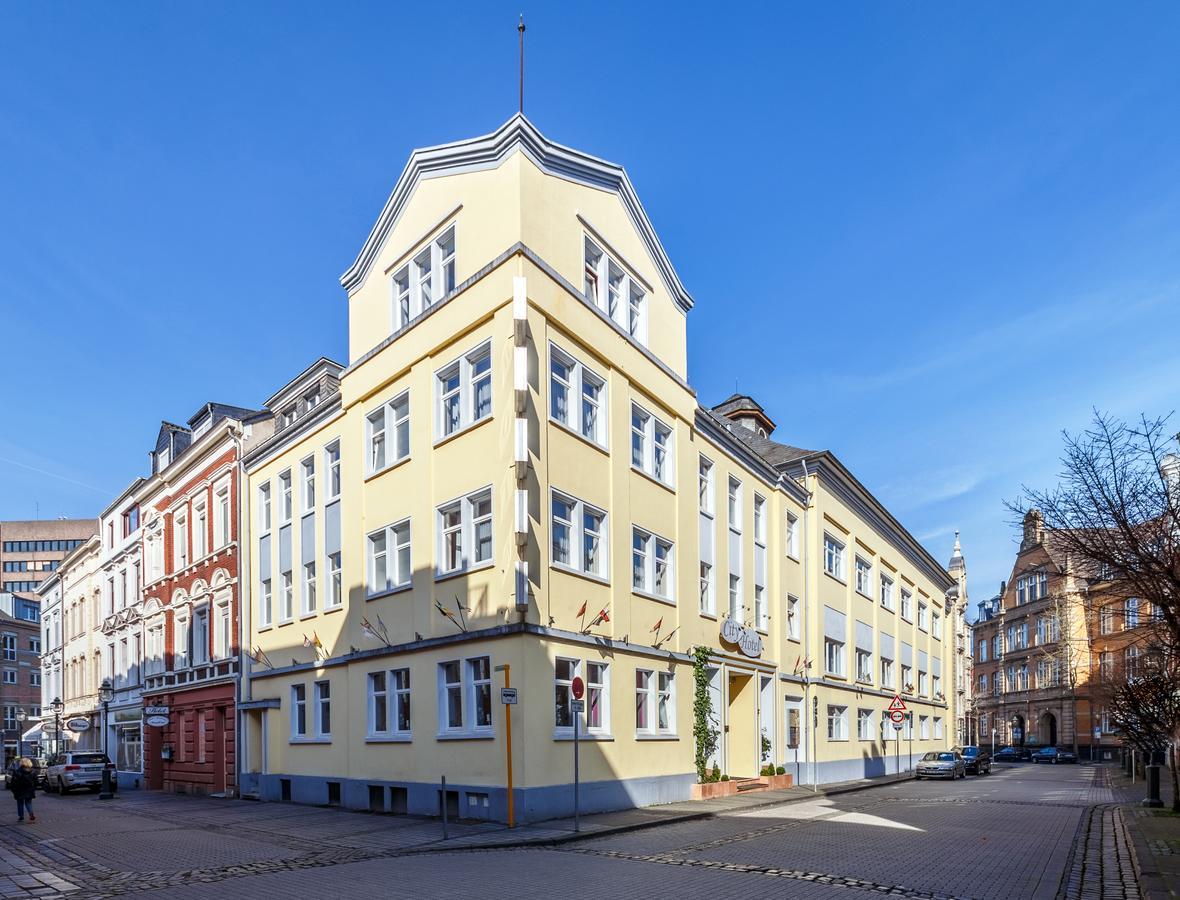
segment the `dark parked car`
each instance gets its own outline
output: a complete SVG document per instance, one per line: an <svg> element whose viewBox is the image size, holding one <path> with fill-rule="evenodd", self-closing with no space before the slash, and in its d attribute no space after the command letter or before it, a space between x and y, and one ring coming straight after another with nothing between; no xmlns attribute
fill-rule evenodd
<svg viewBox="0 0 1180 900"><path fill-rule="evenodd" d="M1022 760L1020 748L1006 746L997 751L992 758L994 762L1016 762Z"/></svg>
<svg viewBox="0 0 1180 900"><path fill-rule="evenodd" d="M960 748L954 748L963 756L966 766L967 774L984 775L991 774L992 757L987 751L977 746L967 746Z"/></svg>
<svg viewBox="0 0 1180 900"><path fill-rule="evenodd" d="M1033 763L1077 763L1077 758L1072 752L1054 747L1044 747L1036 751L1032 756Z"/></svg>

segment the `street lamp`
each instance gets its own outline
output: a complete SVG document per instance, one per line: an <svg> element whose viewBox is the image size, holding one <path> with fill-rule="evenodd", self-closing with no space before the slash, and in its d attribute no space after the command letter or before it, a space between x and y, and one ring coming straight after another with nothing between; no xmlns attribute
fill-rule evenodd
<svg viewBox="0 0 1180 900"><path fill-rule="evenodd" d="M29 716L23 708L18 708L16 715L16 719L18 722L18 757L23 759L23 742L24 726Z"/></svg>
<svg viewBox="0 0 1180 900"><path fill-rule="evenodd" d="M108 727L109 706L114 694L112 683L109 678L104 678L99 688L98 697L102 705L103 752L104 756L104 766L102 776L102 788L100 794L100 799L113 799L113 788L109 764L108 741Z"/></svg>
<svg viewBox="0 0 1180 900"><path fill-rule="evenodd" d="M65 705L59 697L55 697L50 705L54 712L55 716L55 727L56 753L60 753L61 749L61 724L60 717Z"/></svg>

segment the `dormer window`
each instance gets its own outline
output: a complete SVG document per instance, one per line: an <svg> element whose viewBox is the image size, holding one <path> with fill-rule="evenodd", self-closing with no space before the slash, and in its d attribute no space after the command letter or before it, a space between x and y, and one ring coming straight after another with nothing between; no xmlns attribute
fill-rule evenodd
<svg viewBox="0 0 1180 900"><path fill-rule="evenodd" d="M318 406L321 400L321 393L318 387L304 397L308 412Z"/></svg>
<svg viewBox="0 0 1180 900"><path fill-rule="evenodd" d="M170 461L170 456L169 447L167 446L157 452L157 470L160 471L167 467Z"/></svg>
<svg viewBox="0 0 1180 900"><path fill-rule="evenodd" d="M647 322L647 294L641 283L630 275L620 264L605 254L588 236L584 242L584 293L587 300L593 304L640 343L646 345L648 327Z"/></svg>
<svg viewBox="0 0 1180 900"><path fill-rule="evenodd" d="M294 423L296 416L296 406L292 404L282 411L280 415L280 428L285 428Z"/></svg>
<svg viewBox="0 0 1180 900"><path fill-rule="evenodd" d="M455 260L456 247L455 232L453 226L434 240L391 276L393 331L404 327L415 317L454 292L457 286Z"/></svg>

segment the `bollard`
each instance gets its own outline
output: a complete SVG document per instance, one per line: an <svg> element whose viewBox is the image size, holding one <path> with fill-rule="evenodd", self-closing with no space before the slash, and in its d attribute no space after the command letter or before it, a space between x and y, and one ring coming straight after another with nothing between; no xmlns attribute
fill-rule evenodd
<svg viewBox="0 0 1180 900"><path fill-rule="evenodd" d="M99 799L108 800L113 799L114 793L112 773L110 769L104 767L101 777L101 789L99 795Z"/></svg>
<svg viewBox="0 0 1180 900"><path fill-rule="evenodd" d="M445 776L441 777L441 791L440 796L441 800L442 814L443 841L448 839L448 824L447 803L446 780Z"/></svg>
<svg viewBox="0 0 1180 900"><path fill-rule="evenodd" d="M1144 807L1155 808L1159 808L1164 805L1160 795L1160 766L1153 764L1146 767L1148 786L1148 797L1141 802Z"/></svg>

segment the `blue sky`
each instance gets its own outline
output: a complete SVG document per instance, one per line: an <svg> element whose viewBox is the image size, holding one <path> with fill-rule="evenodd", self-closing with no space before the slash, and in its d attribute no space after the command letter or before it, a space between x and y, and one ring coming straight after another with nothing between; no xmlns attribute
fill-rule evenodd
<svg viewBox="0 0 1180 900"><path fill-rule="evenodd" d="M551 138L625 164L696 306L690 317L690 379L706 404L739 389L761 400L787 443L832 449L942 561L960 527L976 600L989 596L1011 567L1014 531L1001 503L1026 483L1045 485L1056 473L1061 428L1083 428L1093 406L1123 414L1171 412L1180 386L1180 7L1175 5L867 3L704 7L593 3L528 6L526 114ZM490 132L516 109L516 5L451 3L443 11L386 3L122 3L6 5L0 39L0 337L5 386L0 414L0 518L93 514L139 473L160 419L183 421L208 399L254 406L319 354L346 358L345 297L336 280L357 251L412 148Z"/></svg>

